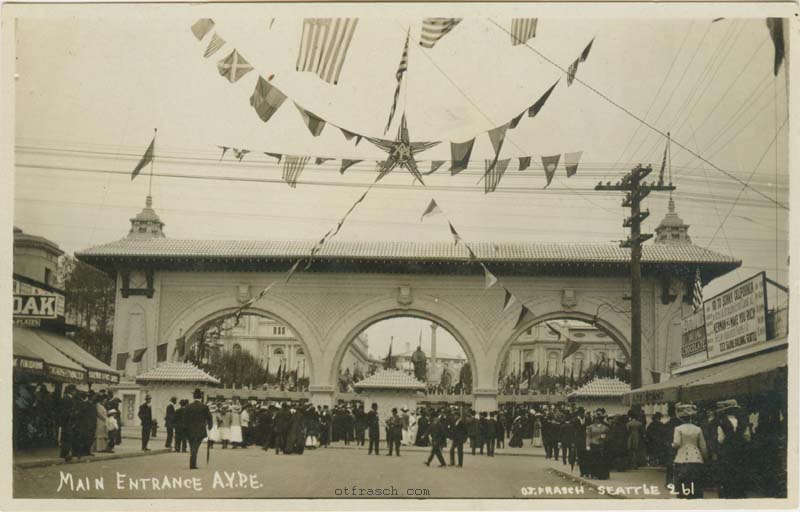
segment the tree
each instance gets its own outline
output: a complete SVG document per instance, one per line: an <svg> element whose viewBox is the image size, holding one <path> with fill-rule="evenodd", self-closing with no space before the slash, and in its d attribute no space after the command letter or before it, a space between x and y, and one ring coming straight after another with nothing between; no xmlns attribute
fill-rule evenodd
<svg viewBox="0 0 800 512"><path fill-rule="evenodd" d="M76 326L72 338L80 346L105 363L110 363L112 354L113 326L116 288L114 280L101 271L70 256L65 256L63 262L66 317L67 323Z"/></svg>

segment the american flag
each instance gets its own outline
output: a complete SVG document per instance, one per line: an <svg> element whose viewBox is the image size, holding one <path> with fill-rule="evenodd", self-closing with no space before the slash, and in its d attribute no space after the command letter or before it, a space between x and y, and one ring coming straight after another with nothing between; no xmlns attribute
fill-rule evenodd
<svg viewBox="0 0 800 512"><path fill-rule="evenodd" d="M695 312L699 311L703 306L702 289L702 279L701 275L700 268L696 268L695 278L693 286L692 301L693 307Z"/></svg>
<svg viewBox="0 0 800 512"><path fill-rule="evenodd" d="M398 99L400 93L403 75L407 71L408 65L408 55L409 35L408 33L400 63L396 72L396 76L397 84L389 117L384 133L387 133L389 129L395 113Z"/></svg>
<svg viewBox="0 0 800 512"><path fill-rule="evenodd" d="M426 18L423 20L420 45L426 48L432 48L445 35L451 31L454 27L460 23L461 18Z"/></svg>
<svg viewBox="0 0 800 512"><path fill-rule="evenodd" d="M517 18L512 19L511 32L512 45L518 45L526 43L531 38L535 37L538 20L537 18Z"/></svg>
<svg viewBox="0 0 800 512"><path fill-rule="evenodd" d="M296 71L305 71L315 73L323 80L329 83L337 84L341 73L344 62L358 22L358 18L305 18L303 22L303 29L296 67Z"/></svg>
<svg viewBox="0 0 800 512"><path fill-rule="evenodd" d="M485 181L485 193L494 192L502 177L509 165L510 159L499 160L495 159L491 160L488 159L484 161L486 170L484 175Z"/></svg>
<svg viewBox="0 0 800 512"><path fill-rule="evenodd" d="M287 155L284 163L283 176L284 181L291 187L295 189L297 181L305 166L311 158L309 157L304 157Z"/></svg>

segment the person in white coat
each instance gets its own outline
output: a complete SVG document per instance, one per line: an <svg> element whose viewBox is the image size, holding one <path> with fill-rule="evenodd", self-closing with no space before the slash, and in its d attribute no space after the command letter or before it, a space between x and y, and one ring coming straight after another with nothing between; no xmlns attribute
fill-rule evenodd
<svg viewBox="0 0 800 512"><path fill-rule="evenodd" d="M694 499L703 498L703 465L708 453L705 439L701 428L691 422L697 416L697 408L691 404L677 404L676 409L676 415L683 423L674 428L672 447L677 450L673 463L673 470L675 491L679 493L679 498Z"/></svg>

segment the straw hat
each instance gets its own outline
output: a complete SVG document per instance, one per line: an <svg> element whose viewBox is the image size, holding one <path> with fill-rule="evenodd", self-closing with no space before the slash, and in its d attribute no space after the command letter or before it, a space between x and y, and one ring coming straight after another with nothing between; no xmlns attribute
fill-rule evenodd
<svg viewBox="0 0 800 512"><path fill-rule="evenodd" d="M690 418L696 415L698 411L694 404L676 404L676 417L684 419Z"/></svg>
<svg viewBox="0 0 800 512"><path fill-rule="evenodd" d="M737 400L733 399L728 400L720 401L716 403L716 408L717 412L730 412L735 410L739 408Z"/></svg>

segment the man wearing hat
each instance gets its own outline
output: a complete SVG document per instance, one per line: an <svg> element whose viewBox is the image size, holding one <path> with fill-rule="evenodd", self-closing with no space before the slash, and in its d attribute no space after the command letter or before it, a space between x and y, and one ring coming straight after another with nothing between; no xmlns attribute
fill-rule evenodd
<svg viewBox="0 0 800 512"><path fill-rule="evenodd" d="M175 413L176 411L175 406L177 402L177 397L172 396L166 408L164 421L165 420L166 435L165 448L171 448L173 439L175 432Z"/></svg>
<svg viewBox="0 0 800 512"><path fill-rule="evenodd" d="M138 418L140 419L141 429L141 441L142 451L150 451L147 446L150 438L152 427L152 409L150 405L151 401L151 395L145 395L145 403L141 404L138 413Z"/></svg>
<svg viewBox="0 0 800 512"><path fill-rule="evenodd" d="M200 389L195 389L193 395L193 402L184 408L183 418L186 425L186 434L188 439L190 451L190 469L197 469L197 457L199 449L203 439L207 436L212 427L212 417L208 406L202 402L203 394Z"/></svg>
<svg viewBox="0 0 800 512"><path fill-rule="evenodd" d="M400 457L400 446L402 438L402 430L403 426L402 419L398 414L397 408L392 408L392 416L387 421L387 429L389 449L388 456L391 456L394 450L397 456Z"/></svg>
<svg viewBox="0 0 800 512"><path fill-rule="evenodd" d="M189 400L185 399L181 399L178 404L178 408L175 411L174 421L175 427L175 445L174 450L177 452L186 452L188 447L187 428L185 417L185 409L189 404Z"/></svg>
<svg viewBox="0 0 800 512"><path fill-rule="evenodd" d="M426 460L425 465L429 466L435 455L440 463L439 467L446 467L445 461L442 453L442 449L446 444L446 438L447 434L446 429L439 415L439 412L434 410L431 414L431 424L430 428L431 440L431 451L427 461Z"/></svg>
<svg viewBox="0 0 800 512"><path fill-rule="evenodd" d="M374 449L375 455L379 455L380 433L380 420L378 414L378 403L372 403L371 409L367 414L367 420L369 441L368 454L372 454Z"/></svg>

